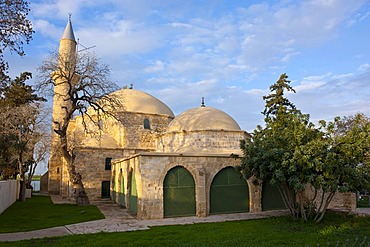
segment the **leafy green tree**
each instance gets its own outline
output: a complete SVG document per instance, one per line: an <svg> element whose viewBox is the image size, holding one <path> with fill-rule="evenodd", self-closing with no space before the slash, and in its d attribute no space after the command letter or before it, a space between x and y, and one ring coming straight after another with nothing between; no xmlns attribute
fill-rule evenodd
<svg viewBox="0 0 370 247"><path fill-rule="evenodd" d="M363 190L369 190L370 186L370 119L363 114L358 113L354 116L341 118L337 117L331 122L320 121L320 127L325 133L322 138L310 143L302 152L303 157L311 157L311 163L315 163L315 178L312 183L315 189L315 193L322 192L320 196L316 215L314 219L317 221L321 221L332 198L337 191L342 192L355 192Z"/></svg>
<svg viewBox="0 0 370 247"><path fill-rule="evenodd" d="M369 154L368 143L368 134L367 125L360 130L355 117L346 123L337 118L334 122L327 123L320 121L321 127L317 128L309 120L309 115L301 113L283 94L287 91L294 92L286 74L282 74L277 82L270 87L271 94L263 97L266 103L263 113L265 117L265 127L257 126L250 139L241 141L241 147L244 153L240 169L246 178L254 178L255 183L266 181L277 187L281 193L283 200L291 215L295 218L301 217L306 221L310 219L321 221L331 200L337 191L354 191L361 186L365 186L366 174L362 166L366 167L366 154ZM307 186L312 186L314 191L311 196L307 192ZM361 140L363 145L360 149L355 139ZM356 173L355 178L349 177Z"/></svg>

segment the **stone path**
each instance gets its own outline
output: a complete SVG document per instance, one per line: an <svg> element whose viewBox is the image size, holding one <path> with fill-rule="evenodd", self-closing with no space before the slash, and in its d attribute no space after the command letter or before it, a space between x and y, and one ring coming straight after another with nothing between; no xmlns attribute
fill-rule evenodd
<svg viewBox="0 0 370 247"><path fill-rule="evenodd" d="M14 241L39 238L70 235L73 234L82 234L104 232L120 232L142 230L148 230L152 226L175 225L179 225L210 222L219 222L241 220L265 218L268 217L286 215L288 211L284 210L269 211L257 213L245 213L221 215L214 215L203 218L193 217L188 217L170 218L155 220L138 220L131 215L127 210L120 208L120 206L110 201L105 201L101 202L94 202L94 203L106 217L105 219L57 227L33 231L25 232L10 233L0 234L0 242L5 241ZM66 201L57 196L52 196L53 203L72 203L67 201ZM370 215L370 208L365 209L357 209L357 213L363 215Z"/></svg>

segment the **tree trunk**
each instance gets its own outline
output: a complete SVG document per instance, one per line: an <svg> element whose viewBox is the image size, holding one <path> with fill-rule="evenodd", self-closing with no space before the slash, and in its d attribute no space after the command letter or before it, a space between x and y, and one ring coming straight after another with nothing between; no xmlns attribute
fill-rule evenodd
<svg viewBox="0 0 370 247"><path fill-rule="evenodd" d="M331 191L327 197L327 198L325 202L324 208L323 208L322 212L318 212L319 217L318 218L316 221L316 222L320 222L323 218L329 205L335 194L335 191Z"/></svg>
<svg viewBox="0 0 370 247"><path fill-rule="evenodd" d="M25 179L22 159L20 156L18 159L19 174L20 176L20 185L19 200L24 202L26 199L26 183Z"/></svg>
<svg viewBox="0 0 370 247"><path fill-rule="evenodd" d="M67 144L67 139L66 134L60 136L62 144L61 147L63 156L67 163L68 170L70 182L72 183L73 187L74 190L73 195L76 201L77 205L89 205L89 200L86 192L83 185L81 173L76 172L74 163L75 157L73 154L73 151L68 151Z"/></svg>

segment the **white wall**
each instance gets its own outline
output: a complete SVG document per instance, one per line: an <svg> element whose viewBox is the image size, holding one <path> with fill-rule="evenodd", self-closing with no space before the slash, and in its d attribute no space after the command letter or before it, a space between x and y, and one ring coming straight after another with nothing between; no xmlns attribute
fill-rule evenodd
<svg viewBox="0 0 370 247"><path fill-rule="evenodd" d="M19 181L17 180L7 180L5 181L0 181L0 214L17 200L19 196Z"/></svg>

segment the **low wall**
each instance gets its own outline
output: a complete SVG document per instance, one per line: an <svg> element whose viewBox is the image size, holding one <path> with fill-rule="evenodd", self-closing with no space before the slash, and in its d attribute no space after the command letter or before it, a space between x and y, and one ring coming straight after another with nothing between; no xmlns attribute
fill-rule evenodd
<svg viewBox="0 0 370 247"><path fill-rule="evenodd" d="M0 214L4 211L10 206L18 199L19 195L19 189L20 185L18 180L8 180L4 181L0 181Z"/></svg>

